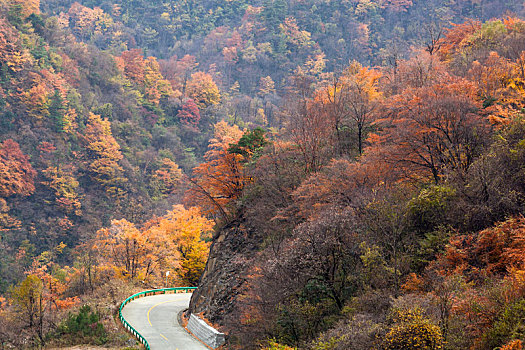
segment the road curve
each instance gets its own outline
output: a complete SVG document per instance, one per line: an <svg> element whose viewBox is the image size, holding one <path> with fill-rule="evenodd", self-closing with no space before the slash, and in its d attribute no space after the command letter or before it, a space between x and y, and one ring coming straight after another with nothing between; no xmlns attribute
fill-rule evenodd
<svg viewBox="0 0 525 350"><path fill-rule="evenodd" d="M177 317L178 313L188 307L191 296L191 293L179 293L175 294L165 294L145 297L136 299L130 302L123 308L122 313L123 317L147 340L152 350L206 350L207 348L180 326Z"/></svg>

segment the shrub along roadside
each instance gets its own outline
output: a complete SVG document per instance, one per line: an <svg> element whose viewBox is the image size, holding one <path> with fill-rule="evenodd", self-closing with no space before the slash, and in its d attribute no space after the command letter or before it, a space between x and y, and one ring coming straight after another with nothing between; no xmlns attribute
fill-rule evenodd
<svg viewBox="0 0 525 350"><path fill-rule="evenodd" d="M69 313L67 319L60 324L54 334L54 337L59 338L64 341L72 340L76 343L100 345L107 343L108 339L107 333L102 323L100 323L100 316L98 312L92 311L90 305L83 305L77 313Z"/></svg>

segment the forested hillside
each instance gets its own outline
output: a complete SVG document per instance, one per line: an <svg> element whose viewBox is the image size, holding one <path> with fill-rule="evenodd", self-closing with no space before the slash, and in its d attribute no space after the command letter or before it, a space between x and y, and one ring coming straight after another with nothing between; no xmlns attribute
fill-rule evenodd
<svg viewBox="0 0 525 350"><path fill-rule="evenodd" d="M287 76L298 67L318 74L326 68L327 72L341 70L351 60L358 60L361 64L376 65L394 64L396 60L407 57L412 46L427 46L439 38L443 28L453 23L462 23L467 18L486 20L510 12L521 14L524 5L517 1L484 0L480 1L446 1L370 0L340 1L312 0L295 1L279 0L234 0L208 1L188 0L174 1L120 0L116 1L86 0L77 2L90 8L98 6L101 10L96 14L84 10L72 0L43 0L42 7L45 11L56 15L75 32L76 36L101 48L116 51L138 47L157 57L177 61L188 55L194 56L202 70L214 70L226 91L238 82L242 93L254 96L260 88L260 78L271 77L279 91L289 84Z"/></svg>
<svg viewBox="0 0 525 350"><path fill-rule="evenodd" d="M0 330L0 344L17 348L45 344L50 339L75 339L78 335L65 336L61 319L96 296L102 298L101 304L91 305L99 309L107 301L111 306L100 315L108 329L116 330L111 308L133 288L135 282L142 288L158 284L166 270L174 271L170 284L195 285L205 265L212 223L203 217L199 208L178 205L185 190L185 177L201 158L219 115L224 115L221 106L206 114L206 107L219 105L221 93L209 74L195 70L187 80L186 94L182 95L163 75L156 57L147 57L138 49L113 53L102 50L75 37L71 29L61 26L59 19L40 12L38 1L9 1L0 1L0 89L1 121L0 168L1 218L0 291L2 303ZM83 341L121 343L125 340L97 333L85 337Z"/></svg>
<svg viewBox="0 0 525 350"><path fill-rule="evenodd" d="M267 144L253 132L244 136L245 159L241 159L243 187L235 201L224 205L202 196L201 202L214 207L225 223L213 243L207 267L190 308L193 313L202 313L229 333L232 348L305 349L523 349L525 244L524 238L525 170L524 70L525 22L513 16L482 22L470 20L447 29L432 51L421 47L408 59L399 61L395 67L365 67L354 61L340 73L323 80L298 71L281 110L285 126L280 136ZM221 190L209 188L219 198L223 198ZM239 185L239 177L231 176L229 182ZM227 158L238 149L231 147Z"/></svg>
<svg viewBox="0 0 525 350"><path fill-rule="evenodd" d="M522 349L525 338L525 240L524 235L525 175L525 25L521 1L412 1L408 0L304 1L267 0L197 1L0 0L0 347L22 349L85 343L121 348L131 341L114 319L115 306L132 291L165 285L199 286L190 307L229 334L229 348L380 349Z"/></svg>
<svg viewBox="0 0 525 350"><path fill-rule="evenodd" d="M20 248L28 254L38 254L63 242L68 246L66 253L82 240L91 236L102 226L108 225L112 219L125 217L138 223L146 221L156 212L161 213L170 208L166 203L176 203L184 169L188 170L197 164L195 160L207 138L205 130L199 130L199 108L189 102L181 108L171 84L163 78L157 60L152 57L145 58L139 51L127 51L115 56L76 40L69 30L60 28L56 18L44 18L38 11L38 4L24 1L17 5L3 3L1 40L2 166L2 242L9 253L2 256L3 282L1 289L20 277L10 265ZM219 96L218 90L207 74L199 73L187 84L193 84L195 94L204 92L201 88L207 78L209 87Z"/></svg>

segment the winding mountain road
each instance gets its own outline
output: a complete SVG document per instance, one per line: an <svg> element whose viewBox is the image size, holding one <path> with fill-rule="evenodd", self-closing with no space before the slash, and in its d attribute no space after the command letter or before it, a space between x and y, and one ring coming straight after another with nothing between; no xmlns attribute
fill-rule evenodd
<svg viewBox="0 0 525 350"><path fill-rule="evenodd" d="M207 348L186 331L179 323L177 319L179 312L187 308L191 297L191 293L178 293L176 294L166 294L150 296L136 299L130 302L123 308L122 313L123 317L147 340L152 350L206 350Z"/></svg>

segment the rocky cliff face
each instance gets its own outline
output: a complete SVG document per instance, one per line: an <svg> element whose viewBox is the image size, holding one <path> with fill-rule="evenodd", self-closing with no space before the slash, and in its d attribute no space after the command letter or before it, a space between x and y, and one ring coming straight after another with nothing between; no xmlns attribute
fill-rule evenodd
<svg viewBox="0 0 525 350"><path fill-rule="evenodd" d="M253 232L246 228L242 221L238 220L221 229L212 244L207 264L199 286L192 296L189 311L195 314L200 314L219 328L223 332L228 333L235 328L239 321L237 305L239 301L238 299L244 289L250 263L256 254L258 241Z"/></svg>
<svg viewBox="0 0 525 350"><path fill-rule="evenodd" d="M291 193L302 181L304 172L301 163L297 161L295 151L284 151L279 153L271 153L258 159L257 168L251 169L256 182L247 190L237 209L240 217L220 230L214 239L206 267L200 283L192 298L190 305L190 312L200 314L230 336L229 340L230 346L245 349L255 346L258 338L263 338L268 334L262 334L274 324L268 317L262 317L267 324L262 326L260 317L252 316L260 312L272 315L273 308L278 302L281 295L273 296L272 288L258 280L268 272L264 268L267 245L273 242L277 243L292 230L294 223L279 213L284 209L289 207L292 202Z"/></svg>

